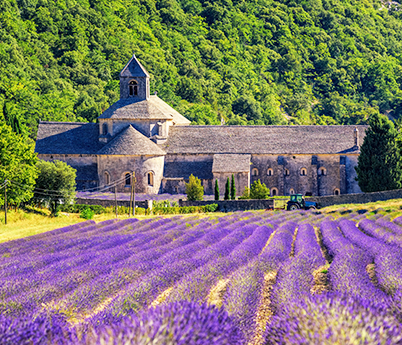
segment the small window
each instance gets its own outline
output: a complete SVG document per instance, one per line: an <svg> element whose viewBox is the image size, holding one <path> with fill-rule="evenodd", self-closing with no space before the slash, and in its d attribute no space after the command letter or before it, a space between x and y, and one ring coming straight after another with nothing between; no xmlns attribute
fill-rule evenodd
<svg viewBox="0 0 402 345"><path fill-rule="evenodd" d="M105 180L105 184L108 185L110 184L110 176L108 172L106 170L104 174Z"/></svg>
<svg viewBox="0 0 402 345"><path fill-rule="evenodd" d="M325 176L327 173L326 168L322 167L321 166L318 170L318 175L321 176Z"/></svg>
<svg viewBox="0 0 402 345"><path fill-rule="evenodd" d="M267 171L267 176L273 176L273 169L269 168Z"/></svg>
<svg viewBox="0 0 402 345"><path fill-rule="evenodd" d="M126 173L125 176L125 185L127 186L131 186L131 175L130 173Z"/></svg>
<svg viewBox="0 0 402 345"><path fill-rule="evenodd" d="M296 194L295 193L294 189L290 189L289 192L290 195Z"/></svg>
<svg viewBox="0 0 402 345"><path fill-rule="evenodd" d="M301 168L300 173L301 176L306 176L307 174L307 169L305 168Z"/></svg>
<svg viewBox="0 0 402 345"><path fill-rule="evenodd" d="M103 135L107 135L108 133L108 127L106 123L103 123L102 130Z"/></svg>
<svg viewBox="0 0 402 345"><path fill-rule="evenodd" d="M137 81L133 80L129 82L129 95L132 96L137 96L138 94L138 85Z"/></svg>
<svg viewBox="0 0 402 345"><path fill-rule="evenodd" d="M152 172L148 172L147 175L148 184L149 186L153 186L154 182L154 181L153 173Z"/></svg>
<svg viewBox="0 0 402 345"><path fill-rule="evenodd" d="M278 191L277 188L273 187L275 188L271 188L271 196L277 196L278 195Z"/></svg>
<svg viewBox="0 0 402 345"><path fill-rule="evenodd" d="M252 171L252 176L258 176L259 173L257 168L253 168Z"/></svg>
<svg viewBox="0 0 402 345"><path fill-rule="evenodd" d="M290 174L290 173L289 169L285 169L284 171L284 175L287 176L291 175Z"/></svg>
<svg viewBox="0 0 402 345"><path fill-rule="evenodd" d="M334 195L340 195L340 191L337 187L335 190L334 188Z"/></svg>

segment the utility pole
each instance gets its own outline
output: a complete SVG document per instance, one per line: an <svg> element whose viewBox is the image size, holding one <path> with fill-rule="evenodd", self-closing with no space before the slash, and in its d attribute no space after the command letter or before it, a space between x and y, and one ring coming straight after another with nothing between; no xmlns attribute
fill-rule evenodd
<svg viewBox="0 0 402 345"><path fill-rule="evenodd" d="M135 173L133 170L133 184L132 182L133 190L133 216L135 216L135 186L136 180Z"/></svg>
<svg viewBox="0 0 402 345"><path fill-rule="evenodd" d="M4 202L5 212L5 224L7 224L7 179L6 178L5 183L4 194L5 192L4 198L5 204Z"/></svg>
<svg viewBox="0 0 402 345"><path fill-rule="evenodd" d="M117 205L117 201L116 188L116 183L114 187L115 204L115 208L116 218L118 217Z"/></svg>
<svg viewBox="0 0 402 345"><path fill-rule="evenodd" d="M131 216L131 212L132 200L132 183L133 185L132 181L133 182L131 178L131 188L130 195L129 210L129 217Z"/></svg>

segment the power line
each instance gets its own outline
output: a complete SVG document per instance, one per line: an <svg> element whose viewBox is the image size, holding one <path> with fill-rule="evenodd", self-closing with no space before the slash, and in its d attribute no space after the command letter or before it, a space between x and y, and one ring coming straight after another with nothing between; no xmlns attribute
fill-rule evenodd
<svg viewBox="0 0 402 345"><path fill-rule="evenodd" d="M94 193L96 188L98 192L100 192L110 188L114 187L118 184L126 179L126 177L117 180L107 185L100 186L83 190L74 191L77 193L82 192L87 192L94 189ZM54 190L39 188L35 187L33 190L35 193L45 195L51 195L58 196L58 195L62 196L62 194L60 194L60 190ZM32 187L28 185L20 183L15 181L10 180L8 181L22 188L31 189ZM4 187L5 183L4 182L1 188L0 186L0 190ZM55 193L56 194L51 194L51 193Z"/></svg>

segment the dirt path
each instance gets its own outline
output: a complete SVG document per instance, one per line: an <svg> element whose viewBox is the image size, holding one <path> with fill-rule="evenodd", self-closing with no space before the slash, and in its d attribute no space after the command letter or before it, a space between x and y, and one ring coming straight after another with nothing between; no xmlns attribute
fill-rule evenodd
<svg viewBox="0 0 402 345"><path fill-rule="evenodd" d="M169 296L173 289L173 287L169 287L169 288L165 290L159 295L157 297L150 305L150 308L155 307L159 305L165 301L168 296Z"/></svg>
<svg viewBox="0 0 402 345"><path fill-rule="evenodd" d="M210 292L206 299L208 304L210 305L214 305L219 308L222 307L223 301L223 297L226 291L228 283L229 283L230 279L222 279L218 281L218 282L215 286L211 288Z"/></svg>
<svg viewBox="0 0 402 345"><path fill-rule="evenodd" d="M313 275L314 281L312 288L311 286L310 292L312 295L330 291L331 289L330 283L328 275L328 269L330 265L326 264L313 271Z"/></svg>
<svg viewBox="0 0 402 345"><path fill-rule="evenodd" d="M252 341L247 345L261 345L263 341L263 336L267 322L272 318L273 314L273 310L271 300L271 295L273 287L276 281L277 271L270 271L265 274L264 279L264 284L262 290L262 299L257 311L256 324L256 328L254 337Z"/></svg>

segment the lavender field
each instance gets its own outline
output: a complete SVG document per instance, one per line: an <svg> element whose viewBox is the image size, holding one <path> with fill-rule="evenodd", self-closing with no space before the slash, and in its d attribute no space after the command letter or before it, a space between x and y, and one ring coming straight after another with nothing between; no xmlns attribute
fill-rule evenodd
<svg viewBox="0 0 402 345"><path fill-rule="evenodd" d="M238 212L221 217L184 217L114 220L97 223L89 221L33 236L0 244L0 344L220 344L402 344L402 216L394 219L378 214L370 217L355 212L339 218L308 211L288 212Z"/></svg>

